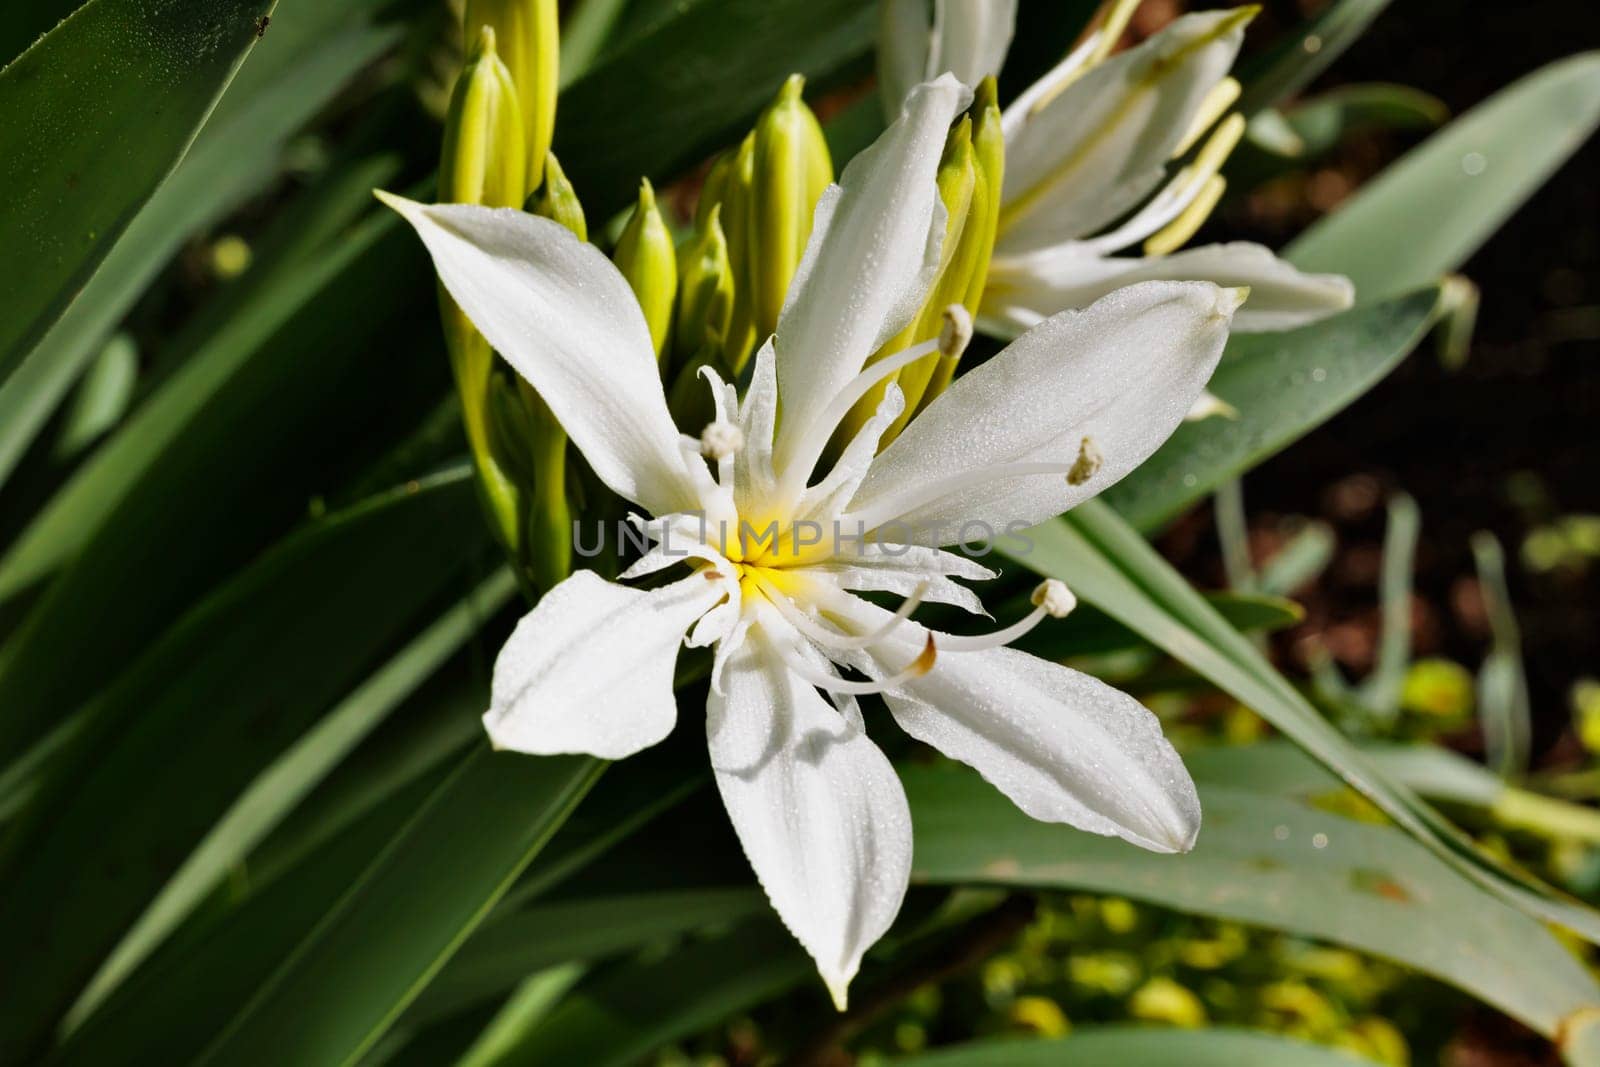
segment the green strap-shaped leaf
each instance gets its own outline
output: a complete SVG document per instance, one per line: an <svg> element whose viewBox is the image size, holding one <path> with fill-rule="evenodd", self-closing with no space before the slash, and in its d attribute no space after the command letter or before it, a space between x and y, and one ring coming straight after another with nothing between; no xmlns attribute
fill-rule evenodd
<svg viewBox="0 0 1600 1067"><path fill-rule="evenodd" d="M1304 270L1340 272L1354 281L1359 302L1370 303L1427 284L1456 269L1590 136L1600 118L1600 52L1590 52L1553 63L1509 86L1453 122L1375 178L1331 214L1319 221L1286 249L1286 256Z"/></svg>
<svg viewBox="0 0 1600 1067"><path fill-rule="evenodd" d="M7 191L0 213L0 305L0 380L6 379L62 313L148 199L183 156L217 100L260 35L261 20L269 16L276 0L91 0L0 72L0 187Z"/></svg>
<svg viewBox="0 0 1600 1067"><path fill-rule="evenodd" d="M342 898L444 778L442 773L418 780L323 843L294 874L254 892L254 870L247 865L234 873L243 899L228 894L186 924L71 1034L50 1061L53 1067L96 1067L109 1063L188 1064L218 1034L235 1011L260 989L278 965Z"/></svg>
<svg viewBox="0 0 1600 1067"><path fill-rule="evenodd" d="M516 582L504 568L485 581L470 596L436 620L319 721L258 776L212 828L115 951L73 1010L73 1016L86 1015L227 876L336 766L451 656L481 629L485 621L516 594Z"/></svg>
<svg viewBox="0 0 1600 1067"><path fill-rule="evenodd" d="M486 924L429 986L405 1016L407 1025L422 1025L509 990L528 975L565 962L599 960L673 935L768 914L771 905L755 888L717 887L578 899L540 904Z"/></svg>
<svg viewBox="0 0 1600 1067"><path fill-rule="evenodd" d="M323 107L332 96L397 37L397 30L369 25L374 0L280 0L271 28L179 167L139 213L75 301L0 387L0 483L4 482L21 455L85 365L150 282L185 241L278 173L283 141Z"/></svg>
<svg viewBox="0 0 1600 1067"><path fill-rule="evenodd" d="M1232 628L1147 542L1100 501L1091 501L1064 517L1029 530L1026 549L1009 554L1038 573L1063 579L1085 599L1137 631L1255 711L1384 810L1400 826L1467 877L1530 914L1564 925L1589 940L1600 942L1600 915L1586 906L1556 896L1548 887L1499 865L1411 791L1388 779L1276 672L1249 640Z"/></svg>
<svg viewBox="0 0 1600 1067"><path fill-rule="evenodd" d="M0 925L0 953L9 963L0 973L0 1060L14 1061L37 1049L121 936L252 778L347 690L429 602L462 579L463 561L481 540L468 481L457 473L431 490L398 493L319 523L290 540L186 617L89 710L89 724L52 766L50 780L5 843L6 921ZM438 545L469 546L469 552L440 553ZM80 657L94 655L92 643L77 650Z"/></svg>
<svg viewBox="0 0 1600 1067"><path fill-rule="evenodd" d="M1238 410L1237 418L1217 416L1183 424L1153 457L1107 491L1102 497L1134 526L1148 531L1177 516L1227 480L1236 477L1284 448L1343 409L1382 379L1424 338L1434 318L1439 290L1430 288L1394 300L1356 309L1287 333L1234 335L1208 388Z"/></svg>
<svg viewBox="0 0 1600 1067"><path fill-rule="evenodd" d="M533 758L513 753L493 753L483 742L464 759L322 922L303 940L197 1062L232 1067L292 1063L302 1067L352 1063L379 1038L445 963L571 812L606 765L586 757Z"/></svg>
<svg viewBox="0 0 1600 1067"><path fill-rule="evenodd" d="M132 414L0 566L0 587L33 571L38 552L49 556L55 539L82 545L0 653L0 760L12 759L76 709L201 594L290 526L338 471L358 465L386 440L384 427L407 422L448 374L435 351L399 358L394 347L418 336L431 338L432 306L408 299L425 271L413 242L386 219L377 219L312 261L290 263L260 282L251 299ZM77 652L91 639L98 655L87 659Z"/></svg>
<svg viewBox="0 0 1600 1067"><path fill-rule="evenodd" d="M769 100L790 73L801 73L814 80L836 73L847 61L865 54L873 45L877 28L876 5L866 0L693 0L618 46L562 93L554 148L592 218L609 216L635 194L640 176L665 179L729 142Z"/></svg>
<svg viewBox="0 0 1600 1067"><path fill-rule="evenodd" d="M504 1066L582 1064L586 1067L625 1067L667 1044L700 1031L798 985L814 973L814 965L774 916L746 922L727 934L683 947L665 958L620 966L581 985L538 1025L511 1046L500 1061Z"/></svg>
<svg viewBox="0 0 1600 1067"><path fill-rule="evenodd" d="M894 1060L895 1067L1148 1067L1347 1067L1368 1063L1348 1051L1321 1046L1274 1034L1230 1028L1196 1030L1155 1028L1146 1026L1104 1026L1075 1030L1070 1038L1054 1040L989 1039Z"/></svg>
<svg viewBox="0 0 1600 1067"><path fill-rule="evenodd" d="M902 767L916 834L913 877L922 882L1072 888L1130 896L1187 912L1216 916L1334 941L1402 963L1456 985L1551 1037L1581 1012L1600 1006L1600 987L1573 954L1537 922L1463 879L1436 857L1397 830L1349 820L1292 800L1221 787L1201 787L1204 822L1193 852L1178 856L1157 855L1120 842L1032 820L965 767Z"/></svg>
<svg viewBox="0 0 1600 1067"><path fill-rule="evenodd" d="M1260 56L1241 64L1239 76L1244 88L1238 105L1247 116L1298 93L1308 86L1358 39L1392 0L1335 0L1317 16L1284 36Z"/></svg>

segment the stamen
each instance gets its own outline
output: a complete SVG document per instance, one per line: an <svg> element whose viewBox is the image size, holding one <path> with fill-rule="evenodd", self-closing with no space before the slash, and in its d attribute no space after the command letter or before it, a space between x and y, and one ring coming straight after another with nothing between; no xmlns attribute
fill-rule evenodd
<svg viewBox="0 0 1600 1067"><path fill-rule="evenodd" d="M1085 67L1091 67L1106 59L1121 39L1135 11L1142 0L1113 0L1098 33L1098 42Z"/></svg>
<svg viewBox="0 0 1600 1067"><path fill-rule="evenodd" d="M1081 441L1077 459L1067 474L1067 481L1069 485L1076 487L1088 482L1100 469L1103 463L1103 456L1091 437L1085 435Z"/></svg>
<svg viewBox="0 0 1600 1067"><path fill-rule="evenodd" d="M837 426L862 397L881 381L908 365L938 350L938 344L936 340L920 344L868 366L843 388L820 414L812 419L793 440L797 442L791 452L780 459L784 474L779 490L779 500L793 501L804 487L817 461Z"/></svg>
<svg viewBox="0 0 1600 1067"><path fill-rule="evenodd" d="M943 312L941 329L938 339L938 350L943 359L957 359L962 355L971 341L974 331L972 318L966 307L960 304L950 304Z"/></svg>
<svg viewBox="0 0 1600 1067"><path fill-rule="evenodd" d="M703 429L700 439L700 451L703 456L719 461L730 459L744 447L744 435L740 428L731 422L718 420L709 424Z"/></svg>
<svg viewBox="0 0 1600 1067"><path fill-rule="evenodd" d="M1243 88L1238 80L1230 76L1218 82L1202 101L1185 136L1173 153L1174 159L1185 155L1240 97Z"/></svg>
<svg viewBox="0 0 1600 1067"><path fill-rule="evenodd" d="M1034 610L1014 624L988 634L972 636L959 636L940 633L938 639L941 650L953 653L983 651L1008 645L1023 637L1042 622L1046 617L1063 618L1076 607L1076 599L1064 582L1054 579L1048 579L1034 590L1030 600L1035 606Z"/></svg>
<svg viewBox="0 0 1600 1067"><path fill-rule="evenodd" d="M832 651L853 651L865 649L885 639L918 609L931 583L922 581L911 596L904 600L894 615L881 626L867 634L853 637L839 632L827 630L802 611L768 580L757 577L758 585L780 614L798 630L816 643Z"/></svg>
<svg viewBox="0 0 1600 1067"><path fill-rule="evenodd" d="M1035 606L1041 608L1052 617L1058 619L1066 617L1077 605L1077 599L1065 583L1057 579L1047 579L1038 586L1031 595L1030 600Z"/></svg>
<svg viewBox="0 0 1600 1067"><path fill-rule="evenodd" d="M858 682L842 679L824 672L803 659L796 650L781 641L775 643L787 666L799 677L817 687L832 693L851 695L875 695L927 675L936 664L938 651L933 634L929 632L923 650L908 666L891 676L879 680Z"/></svg>
<svg viewBox="0 0 1600 1067"><path fill-rule="evenodd" d="M1187 205L1166 227L1149 238L1144 245L1145 254L1152 256L1164 255L1177 250L1190 239L1215 209L1226 187L1226 181L1218 172L1241 139L1246 128L1246 120L1236 112L1221 122L1191 164L1183 173L1193 192Z"/></svg>
<svg viewBox="0 0 1600 1067"><path fill-rule="evenodd" d="M1191 239L1214 211L1226 188L1226 179L1219 175L1213 175L1205 181L1198 196L1172 223L1145 241L1143 250L1146 256L1154 257L1167 255L1178 250Z"/></svg>

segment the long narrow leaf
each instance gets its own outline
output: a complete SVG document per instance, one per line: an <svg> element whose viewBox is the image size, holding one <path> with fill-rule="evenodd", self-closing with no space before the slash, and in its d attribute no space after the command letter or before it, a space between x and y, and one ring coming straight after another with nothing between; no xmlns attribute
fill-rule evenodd
<svg viewBox="0 0 1600 1067"><path fill-rule="evenodd" d="M902 768L913 810L916 838L914 877L924 882L1072 888L1131 896L1188 912L1213 915L1334 941L1382 956L1449 981L1553 1037L1579 1015L1600 1005L1600 987L1571 952L1534 920L1480 890L1398 831L1341 818L1294 801L1223 787L1203 787L1204 826L1192 853L1167 857L1032 820L964 767Z"/></svg>
<svg viewBox="0 0 1600 1067"><path fill-rule="evenodd" d="M269 16L276 0L92 0L0 72L0 184L8 193L0 213L0 295L0 380L5 380L61 314L150 196L179 162L224 89L259 36L260 20Z"/></svg>

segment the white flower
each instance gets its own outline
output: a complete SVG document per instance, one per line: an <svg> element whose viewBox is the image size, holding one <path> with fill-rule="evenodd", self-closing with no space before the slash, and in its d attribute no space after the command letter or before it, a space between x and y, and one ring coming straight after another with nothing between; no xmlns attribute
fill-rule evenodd
<svg viewBox="0 0 1600 1067"><path fill-rule="evenodd" d="M626 282L601 253L551 222L514 211L390 201L421 234L451 295L509 363L535 387L603 482L647 512L655 547L623 576L626 581L687 563L690 575L642 590L581 571L549 592L517 628L496 662L487 728L496 746L533 754L580 753L619 759L661 741L675 726L674 669L680 645L716 646L706 721L714 777L750 862L780 916L812 957L839 1005L866 949L891 925L909 880L912 841L908 805L892 766L866 735L856 697L881 692L902 729L977 769L1029 814L1168 852L1190 848L1201 818L1193 784L1152 714L1131 698L1081 673L1000 646L1072 601L1065 588L1047 582L1030 617L987 638L935 634L909 618L921 600L983 611L977 596L954 580L993 578L987 568L929 545L953 543L967 522L1032 525L1074 506L1127 473L1168 437L1213 371L1240 296L1206 283L1147 283L1043 324L958 380L879 455L877 437L903 408L897 387L824 475L813 477L834 427L874 382L933 348L927 344L862 370L868 356L910 320L937 269L944 222L934 177L949 125L971 97L952 77L913 90L902 116L823 196L810 242L775 335L759 352L747 396L713 379L717 422L700 436L681 435L668 413L648 329ZM915 529L932 534L927 546L832 537L833 523L848 533ZM873 605L855 592L882 591L909 598L897 613ZM1087 476L1068 478L1088 450L1099 462ZM945 345L964 340L955 316ZM847 680L838 664L871 680Z"/></svg>
<svg viewBox="0 0 1600 1067"><path fill-rule="evenodd" d="M1234 321L1236 330L1290 329L1351 306L1354 289L1343 276L1305 274L1256 243L1226 243L1178 251L1214 208L1225 184L1217 172L1245 129L1242 116L1225 116L1240 86L1228 75L1253 8L1182 16L1146 43L1106 58L1137 2L1109 5L1108 22L1009 106L1002 117L1007 146L999 236L982 306L982 323L1000 336L1013 336L1057 311L1085 306L1120 287L1147 280L1199 280L1250 288L1250 300ZM934 0L930 22L927 0L886 0L880 55L881 81L888 101L912 82L950 71L970 86L1000 70L1013 29L1016 0ZM1211 131L1194 162L1169 176L1168 161L1185 153Z"/></svg>

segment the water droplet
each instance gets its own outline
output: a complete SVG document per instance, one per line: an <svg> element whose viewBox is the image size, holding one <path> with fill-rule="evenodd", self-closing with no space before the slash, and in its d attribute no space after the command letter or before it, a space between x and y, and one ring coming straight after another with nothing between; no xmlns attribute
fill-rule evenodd
<svg viewBox="0 0 1600 1067"><path fill-rule="evenodd" d="M1487 158L1480 152L1470 152L1462 157L1461 166L1464 173L1469 176L1476 176L1482 174L1487 168Z"/></svg>
<svg viewBox="0 0 1600 1067"><path fill-rule="evenodd" d="M1315 849L1325 849L1329 843L1329 839L1327 835L1319 832L1313 835L1312 840L1312 844Z"/></svg>
<svg viewBox="0 0 1600 1067"><path fill-rule="evenodd" d="M1314 368L1311 373L1311 378L1313 382L1321 383L1325 381L1327 377L1327 371L1323 368Z"/></svg>
<svg viewBox="0 0 1600 1067"><path fill-rule="evenodd" d="M1302 47L1307 54L1313 54L1319 53L1323 45L1323 42L1320 36L1313 34L1307 36L1302 43Z"/></svg>

